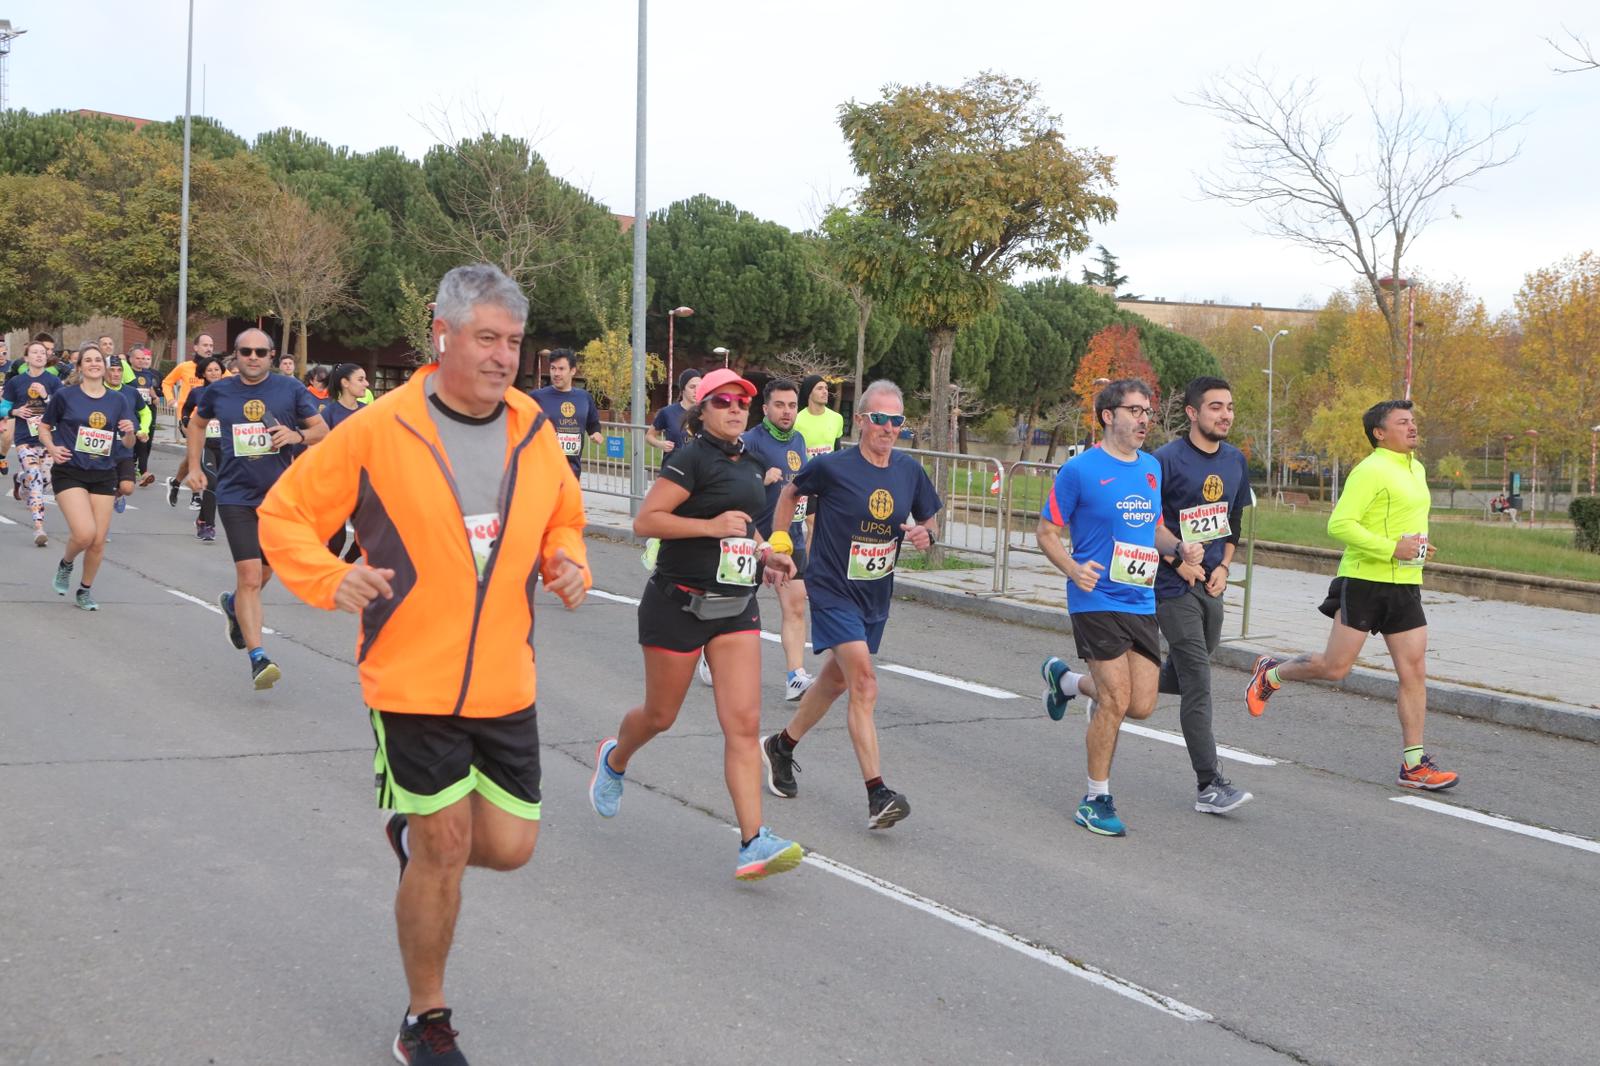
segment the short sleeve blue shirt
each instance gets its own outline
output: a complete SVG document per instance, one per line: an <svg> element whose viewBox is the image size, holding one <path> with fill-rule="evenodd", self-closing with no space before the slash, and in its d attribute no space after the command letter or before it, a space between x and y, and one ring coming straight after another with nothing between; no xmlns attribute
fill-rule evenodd
<svg viewBox="0 0 1600 1066"><path fill-rule="evenodd" d="M902 526L909 518L920 522L937 513L943 505L922 464L904 451L893 451L888 467L878 467L867 460L856 446L810 459L793 479L795 489L809 497L814 520L811 553L805 576L808 596L814 607L854 610L866 624L888 619L893 589L893 571L903 533Z"/></svg>
<svg viewBox="0 0 1600 1066"><path fill-rule="evenodd" d="M114 445L120 433L118 426L122 420L135 421L132 401L119 390L107 390L98 398L89 396L80 386L65 386L50 396L41 423L50 428L53 442L70 450L72 454L67 466L88 470L114 470L116 458Z"/></svg>
<svg viewBox="0 0 1600 1066"><path fill-rule="evenodd" d="M1182 518L1187 517L1191 536L1206 537L1203 566L1207 575L1221 563L1225 543L1238 544L1244 508L1251 505L1251 492L1246 461L1240 449L1221 441L1215 454L1204 453L1185 436L1175 439L1156 451L1155 456L1161 468L1163 524L1177 536L1184 537ZM1175 569L1162 561L1155 589L1158 601L1178 597L1188 591L1188 585ZM1223 528L1229 529L1225 536L1212 536Z"/></svg>
<svg viewBox="0 0 1600 1066"><path fill-rule="evenodd" d="M652 427L677 447L682 447L687 441L688 435L683 426L687 410L679 403L672 403L658 411L652 422Z"/></svg>
<svg viewBox="0 0 1600 1066"><path fill-rule="evenodd" d="M195 416L202 420L215 419L219 422L221 462L216 492L219 505L257 507L290 463L293 455L271 448L270 440L263 442L262 434L278 424L298 429L301 423L317 415L317 401L303 384L291 377L274 373L252 386L239 377L226 377L207 386L195 406ZM236 454L236 448L246 449L247 455Z"/></svg>
<svg viewBox="0 0 1600 1066"><path fill-rule="evenodd" d="M597 409L591 396L586 390L575 387L563 392L551 385L534 391L530 395L540 406L546 417L554 426L558 441L575 473L580 470L583 441L586 434L600 431L600 426Z"/></svg>
<svg viewBox="0 0 1600 1066"><path fill-rule="evenodd" d="M1119 459L1097 446L1075 457L1061 467L1041 512L1046 521L1069 528L1072 559L1081 564L1092 560L1104 567L1093 591L1086 592L1070 581L1066 584L1069 613L1112 612L1149 615L1155 613L1154 579L1159 559L1154 555L1156 527L1160 518L1160 467L1154 456L1140 451L1131 462ZM1142 562L1152 582L1149 586L1112 581L1113 555Z"/></svg>
<svg viewBox="0 0 1600 1066"><path fill-rule="evenodd" d="M31 445L37 442L37 437L32 428L33 422L15 411L36 398L40 402L37 412L42 415L45 402L64 386L60 378L45 371L36 377L31 377L24 371L6 381L2 397L11 405L14 422L14 443Z"/></svg>
<svg viewBox="0 0 1600 1066"><path fill-rule="evenodd" d="M766 502L760 515L755 518L755 525L764 537L769 537L778 498L784 485L793 481L806 463L807 444L799 432L792 432L787 441L778 441L762 422L742 435L746 450L759 462L764 478L768 470L775 468L784 474L780 479L766 486ZM790 532L792 540L803 528L803 512L797 507Z"/></svg>

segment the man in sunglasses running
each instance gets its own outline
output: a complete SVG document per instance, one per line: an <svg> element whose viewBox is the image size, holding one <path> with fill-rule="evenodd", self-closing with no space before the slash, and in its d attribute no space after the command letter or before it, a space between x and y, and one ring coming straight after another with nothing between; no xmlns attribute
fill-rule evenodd
<svg viewBox="0 0 1600 1066"><path fill-rule="evenodd" d="M248 651L254 688L269 689L282 674L266 655L262 645L261 589L271 576L270 562L264 558L259 540L257 509L270 489L289 466L296 446L313 444L327 434L327 426L317 411L317 402L304 385L292 377L273 373L273 344L264 332L250 328L236 338L234 350L238 375L221 379L204 388L195 407L194 423L201 427L214 418L219 423L221 460L215 487L219 514L236 567L236 590L222 593L217 600L226 618L228 638L235 648ZM187 484L198 494L208 488L202 457L205 433L191 431L187 437Z"/></svg>
<svg viewBox="0 0 1600 1066"><path fill-rule="evenodd" d="M909 816L909 800L883 783L874 718L878 682L873 664L890 610L895 565L902 540L923 551L934 542L941 501L920 461L893 448L904 421L902 390L891 381L878 380L865 387L856 417L859 445L811 459L781 492L774 512L770 542L777 551L792 550L789 533L798 499L806 497L815 522L806 577L810 601L813 651L828 656L785 730L761 741L769 791L780 797L796 797L794 748L824 716L839 697L848 691L848 730L866 784L870 829L885 828Z"/></svg>

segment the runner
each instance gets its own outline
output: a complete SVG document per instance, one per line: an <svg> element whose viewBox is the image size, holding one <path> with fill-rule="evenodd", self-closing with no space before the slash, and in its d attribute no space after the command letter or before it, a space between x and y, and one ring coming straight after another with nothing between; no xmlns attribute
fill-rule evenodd
<svg viewBox="0 0 1600 1066"><path fill-rule="evenodd" d="M329 397L327 386L329 375L329 370L326 366L318 365L313 365L308 370L305 376L304 384L315 399L319 401L326 401Z"/></svg>
<svg viewBox="0 0 1600 1066"><path fill-rule="evenodd" d="M148 431L136 443L134 449L140 487L146 487L154 482L155 476L149 469L149 459L156 433L159 428L156 400L160 392L160 383L152 369L152 354L149 348L137 345L129 353L128 358L132 368L131 383L138 391L150 411L151 419Z"/></svg>
<svg viewBox="0 0 1600 1066"><path fill-rule="evenodd" d="M187 391L198 383L195 371L197 362L200 358L214 354L214 340L207 334L200 334L193 344L189 357L175 365L162 381L161 386L162 393L171 408L175 411L181 410Z"/></svg>
<svg viewBox="0 0 1600 1066"><path fill-rule="evenodd" d="M278 357L276 364L276 368L279 372L291 377L298 378L296 358L292 353L284 353Z"/></svg>
<svg viewBox="0 0 1600 1066"><path fill-rule="evenodd" d="M1374 450L1350 472L1328 522L1328 533L1346 545L1338 571L1319 610L1334 621L1325 650L1283 660L1263 655L1256 662L1246 693L1247 708L1254 717L1263 714L1268 700L1284 681L1340 680L1347 676L1370 633L1382 635L1400 680L1397 703L1403 746L1397 785L1428 791L1448 789L1458 784L1458 774L1438 768L1425 749L1427 623L1421 599L1424 564L1438 553L1428 534L1431 499L1423 464L1413 454L1418 442L1418 427L1411 400L1390 400L1377 403L1363 414L1363 429Z"/></svg>
<svg viewBox="0 0 1600 1066"><path fill-rule="evenodd" d="M364 369L356 363L341 363L334 369L329 379L330 398L319 405L319 412L331 431L350 416L363 408L362 396L367 393L367 377ZM351 536L348 552L344 548L348 528L342 523L328 543L328 550L337 556L342 553L343 562L355 563L361 554L359 542Z"/></svg>
<svg viewBox="0 0 1600 1066"><path fill-rule="evenodd" d="M793 427L807 440L808 458L831 453L839 448L843 435L844 421L841 414L827 406L830 396L828 384L821 375L812 374L805 377L801 383L800 394L804 399L804 407L798 411Z"/></svg>
<svg viewBox="0 0 1600 1066"><path fill-rule="evenodd" d="M106 356L105 384L108 389L124 396L133 408L136 431L134 447L124 448L119 440L114 440L112 449L117 476L117 490L113 508L115 514L124 514L128 498L134 493L137 480L137 464L135 448L139 442L148 440L152 416L150 409L136 389L124 381L131 376L122 356ZM106 338L102 338L101 349L103 350ZM110 541L109 531L105 539Z"/></svg>
<svg viewBox="0 0 1600 1066"><path fill-rule="evenodd" d="M683 425L686 413L695 402L698 394L701 371L691 368L683 371L678 375L677 388L680 398L678 402L669 404L656 413L651 426L646 432L646 442L653 447L669 455L675 448L687 443L687 434Z"/></svg>
<svg viewBox="0 0 1600 1066"><path fill-rule="evenodd" d="M257 509L267 492L289 466L291 446L314 444L328 432L309 392L296 380L271 373L273 344L263 330L248 329L235 338L234 353L239 373L208 385L194 407L194 417L219 422L221 462L216 477L216 497L221 520L236 567L235 591L221 593L218 602L226 617L228 638L236 649L248 650L254 688L269 689L281 676L280 668L266 656L261 639L262 618L261 589L270 579L272 570L258 539ZM207 489L207 476L203 468L204 433L189 432L187 436L187 484L196 495Z"/></svg>
<svg viewBox="0 0 1600 1066"><path fill-rule="evenodd" d="M603 440L597 408L591 395L586 390L572 386L576 368L576 357L570 349L558 348L551 352L548 362L551 385L534 391L531 395L555 427L558 440L575 476L581 478L581 458L584 435L597 444Z"/></svg>
<svg viewBox="0 0 1600 1066"><path fill-rule="evenodd" d="M41 341L33 341L26 346L24 370L5 382L0 404L9 412L19 469L13 476L12 496L21 501L25 495L33 525L34 544L44 548L49 541L44 526L46 486L52 460L49 450L37 435L50 396L63 387L61 379L47 370L48 350Z"/></svg>
<svg viewBox="0 0 1600 1066"><path fill-rule="evenodd" d="M1194 565L1173 554L1163 555L1155 586L1157 623L1170 651L1160 670L1159 692L1181 695L1180 723L1198 783L1195 810L1205 813L1226 814L1252 798L1251 793L1237 789L1222 774L1213 732L1210 657L1219 643L1224 610L1223 596L1244 510L1252 501L1246 460L1240 450L1224 442L1234 420L1231 387L1220 377L1199 377L1185 389L1185 410L1189 423L1188 433L1154 452L1161 471L1163 524L1184 539L1205 545L1204 560ZM1046 710L1059 719L1068 700L1081 692L1094 700L1094 679L1076 674L1064 693L1059 682L1071 672L1062 660L1052 657L1044 665Z"/></svg>
<svg viewBox="0 0 1600 1066"><path fill-rule="evenodd" d="M370 413L350 420L293 466L261 505L261 536L286 585L311 605L362 614L358 656L362 693L377 738L378 805L393 812L386 829L401 869L394 911L410 1000L392 1051L396 1060L416 1066L465 1066L444 989L444 974L459 911L462 875L468 865L503 871L519 869L532 855L538 834L541 800L532 588L537 577L570 609L579 605L588 587L581 494L539 407L514 388L528 303L512 281L491 266L452 269L440 283L432 335L440 358L378 401ZM351 515L372 566L343 564L324 547L328 535Z"/></svg>
<svg viewBox="0 0 1600 1066"><path fill-rule="evenodd" d="M217 473L221 464L220 426L214 419L194 428L204 441L201 466L206 476L207 488L201 495L201 502L196 522L196 538L203 543L213 543L215 539ZM215 356L207 356L197 361L197 373L201 384L189 391L180 418L180 431L187 436L192 424L194 410L207 387L225 376L221 359ZM185 477L188 460L186 454L181 469Z"/></svg>
<svg viewBox="0 0 1600 1066"><path fill-rule="evenodd" d="M803 858L801 846L771 833L761 822L760 689L760 622L756 591L764 562L767 583L779 584L795 572L787 555L774 555L750 519L764 506L763 465L747 452L740 438L755 387L730 369L715 369L700 381L701 402L688 408L689 443L669 454L634 520L634 534L662 540L655 567L638 607L638 629L645 665L645 701L625 714L617 733L599 744L590 790L591 805L606 818L617 815L630 759L649 741L672 726L682 706L697 656L705 649L716 668L715 704L724 739L724 774L742 836L734 877L751 881L795 868Z"/></svg>
<svg viewBox="0 0 1600 1066"><path fill-rule="evenodd" d="M766 500L754 524L763 538L771 538L773 517L782 487L792 481L807 459L807 441L793 426L798 409L798 390L793 380L773 377L763 388L763 422L742 435L747 450L765 469ZM804 669L806 590L804 580L806 554L803 521L807 498L800 497L789 531L796 576L777 586L776 592L782 614L780 634L786 665L785 699L791 701L798 700L816 679Z"/></svg>
<svg viewBox="0 0 1600 1066"><path fill-rule="evenodd" d="M1045 665L1045 674L1060 702L1046 692L1046 710L1059 720L1066 702L1078 691L1094 700L1086 737L1088 786L1073 820L1098 835L1123 836L1126 828L1117 813L1108 783L1116 742L1124 718L1145 719L1155 710L1160 659L1154 588L1160 556L1180 552L1187 562L1200 562L1205 550L1200 542L1184 544L1161 523L1161 467L1154 457L1141 451L1154 410L1150 387L1136 379L1121 379L1105 385L1095 398L1095 415L1103 429L1101 446L1077 455L1059 469L1036 530L1040 550L1068 578L1067 601L1077 653L1089 667L1089 678ZM1062 543L1061 529L1070 528L1071 551Z"/></svg>
<svg viewBox="0 0 1600 1066"><path fill-rule="evenodd" d="M815 524L807 570L813 651L828 655L814 682L803 696L786 729L761 741L769 791L781 797L796 797L794 749L841 695L848 692L848 730L866 784L870 830L888 827L910 815L909 800L883 783L874 717L878 680L873 663L890 610L895 565L902 540L925 552L934 541L941 501L918 459L893 447L904 422L902 391L891 381L879 380L865 387L856 415L858 445L810 460L780 494L773 520L775 550L785 549L799 498L808 497Z"/></svg>
<svg viewBox="0 0 1600 1066"><path fill-rule="evenodd" d="M71 381L50 396L36 432L54 462L50 477L57 505L70 530L66 550L56 570L52 586L60 596L68 592L77 556L84 555L84 568L74 601L81 610L99 610L91 589L104 554L104 539L109 526L117 487L113 443L118 438L130 452L136 431L130 399L105 387L106 360L96 345L89 344L79 356L79 368Z"/></svg>

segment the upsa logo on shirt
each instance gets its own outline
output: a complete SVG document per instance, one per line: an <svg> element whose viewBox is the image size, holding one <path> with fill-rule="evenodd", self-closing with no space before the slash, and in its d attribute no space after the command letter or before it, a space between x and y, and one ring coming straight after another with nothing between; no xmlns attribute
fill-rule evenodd
<svg viewBox="0 0 1600 1066"><path fill-rule="evenodd" d="M1213 473L1207 476L1202 485L1202 497L1205 502L1215 502L1221 499L1224 491L1223 481L1218 475Z"/></svg>
<svg viewBox="0 0 1600 1066"><path fill-rule="evenodd" d="M894 510L894 500L892 495L887 489L878 489L873 492L869 498L868 505L869 511L873 518L881 521L888 519Z"/></svg>
<svg viewBox="0 0 1600 1066"><path fill-rule="evenodd" d="M89 427L95 429L103 429L107 421L106 417L101 411L95 411L90 414L88 421Z"/></svg>
<svg viewBox="0 0 1600 1066"><path fill-rule="evenodd" d="M253 422L260 421L266 412L265 404L260 400L252 398L244 403L242 412L245 420Z"/></svg>
<svg viewBox="0 0 1600 1066"><path fill-rule="evenodd" d="M46 395L45 387L41 384L35 383L29 386L28 393L30 400L37 399L44 399Z"/></svg>
<svg viewBox="0 0 1600 1066"><path fill-rule="evenodd" d="M797 452L791 451L787 453L787 463L791 472L796 472L801 468L802 462L800 455Z"/></svg>
<svg viewBox="0 0 1600 1066"><path fill-rule="evenodd" d="M564 401L560 407L560 412L563 417L568 418L572 418L575 414L575 405L570 401Z"/></svg>

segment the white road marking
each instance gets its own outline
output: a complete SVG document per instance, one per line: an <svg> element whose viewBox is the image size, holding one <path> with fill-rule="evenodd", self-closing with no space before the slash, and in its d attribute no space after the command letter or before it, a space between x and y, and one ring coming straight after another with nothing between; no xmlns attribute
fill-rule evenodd
<svg viewBox="0 0 1600 1066"><path fill-rule="evenodd" d="M10 519L0 515L0 524L11 525L16 525L17 523Z"/></svg>
<svg viewBox="0 0 1600 1066"><path fill-rule="evenodd" d="M1124 721L1121 727L1122 731L1159 741L1180 746L1187 746L1182 735L1135 724ZM1218 744L1217 751L1220 756L1251 765L1262 766L1278 766L1277 760Z"/></svg>
<svg viewBox="0 0 1600 1066"><path fill-rule="evenodd" d="M967 681L941 674L891 663L876 663L879 670L897 673L973 693L1006 700L1022 698L1019 694L974 682Z"/></svg>
<svg viewBox="0 0 1600 1066"><path fill-rule="evenodd" d="M1449 804L1414 796L1393 796L1390 801L1427 810L1483 825L1600 855L1600 843L1583 837L1528 825L1499 816L1487 814Z"/></svg>
<svg viewBox="0 0 1600 1066"><path fill-rule="evenodd" d="M944 921L1063 972L1184 1021L1212 1021L1210 1014L1162 994L1125 980L1091 965L1074 961L1041 947L1022 936L918 894L895 884L811 851L803 862Z"/></svg>
<svg viewBox="0 0 1600 1066"><path fill-rule="evenodd" d="M619 595L596 589L590 589L588 595L594 597L615 602L631 605L637 605L641 602L636 598Z"/></svg>
<svg viewBox="0 0 1600 1066"><path fill-rule="evenodd" d="M170 588L165 591L179 598L202 607L213 613L220 615L224 613L218 605L182 591ZM262 626L263 635L276 635L276 631L268 627Z"/></svg>

